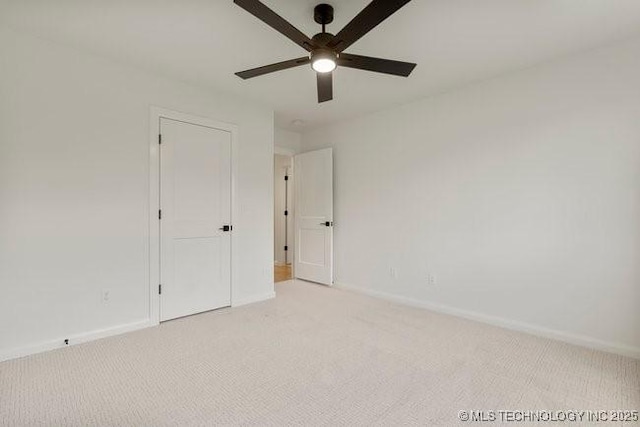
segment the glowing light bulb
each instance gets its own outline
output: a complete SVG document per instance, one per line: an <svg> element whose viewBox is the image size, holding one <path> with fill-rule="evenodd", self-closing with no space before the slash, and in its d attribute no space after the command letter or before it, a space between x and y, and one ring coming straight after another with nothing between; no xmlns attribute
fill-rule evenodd
<svg viewBox="0 0 640 427"><path fill-rule="evenodd" d="M336 67L336 63L334 60L326 58L321 58L316 60L312 63L312 67L316 72L323 73L327 73L333 71Z"/></svg>
<svg viewBox="0 0 640 427"><path fill-rule="evenodd" d="M314 70L319 73L327 73L331 72L336 69L337 63L337 59L338 55L334 52L330 50L326 49L318 49L311 52L310 57L311 61L311 65Z"/></svg>

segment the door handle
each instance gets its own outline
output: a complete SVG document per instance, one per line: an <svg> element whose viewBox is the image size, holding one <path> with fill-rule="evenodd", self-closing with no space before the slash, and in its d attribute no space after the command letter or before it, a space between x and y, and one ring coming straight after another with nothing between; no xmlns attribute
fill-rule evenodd
<svg viewBox="0 0 640 427"><path fill-rule="evenodd" d="M333 222L331 221L327 221L319 224L325 226L327 227L329 227L333 226Z"/></svg>
<svg viewBox="0 0 640 427"><path fill-rule="evenodd" d="M228 225L224 225L220 228L219 229L220 231L227 232L232 231L232 226Z"/></svg>

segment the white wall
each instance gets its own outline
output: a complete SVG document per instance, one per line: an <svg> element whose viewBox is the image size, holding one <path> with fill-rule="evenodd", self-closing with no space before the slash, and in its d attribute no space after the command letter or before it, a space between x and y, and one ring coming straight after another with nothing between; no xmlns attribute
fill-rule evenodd
<svg viewBox="0 0 640 427"><path fill-rule="evenodd" d="M293 187L294 183L291 156L276 154L274 160L274 261L279 264L291 264L294 252L294 220ZM284 216L285 206L289 214L288 216ZM285 243L288 248L287 255L284 249ZM288 181L285 181L285 175L289 177ZM284 234L286 229L288 234Z"/></svg>
<svg viewBox="0 0 640 427"><path fill-rule="evenodd" d="M600 348L640 356L640 76L640 39L635 39L452 92L304 134L302 147L307 151L331 145L335 148L335 256L337 283L422 306L434 308ZM429 285L428 274L436 277L436 285Z"/></svg>
<svg viewBox="0 0 640 427"><path fill-rule="evenodd" d="M233 304L266 298L273 295L273 112L223 95L161 78L67 48L0 28L0 256L0 359L61 345L64 338L71 338L71 342L146 325L149 320L149 113L152 105L236 124L239 128L239 145L234 163L237 177L235 200L238 216L234 219L233 256ZM101 299L103 289L110 289L110 299L106 305Z"/></svg>
<svg viewBox="0 0 640 427"><path fill-rule="evenodd" d="M275 128L274 135L274 144L276 148L281 148L285 150L289 154L295 154L300 152L301 148L301 144L302 136L300 133L286 130L279 128Z"/></svg>

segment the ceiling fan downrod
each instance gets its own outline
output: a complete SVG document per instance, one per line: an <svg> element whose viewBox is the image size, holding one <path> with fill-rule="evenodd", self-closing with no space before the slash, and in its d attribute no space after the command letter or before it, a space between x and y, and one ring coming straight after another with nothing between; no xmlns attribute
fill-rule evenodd
<svg viewBox="0 0 640 427"><path fill-rule="evenodd" d="M318 4L314 9L314 21L322 26L322 33L325 33L325 26L333 22L334 16L334 10L332 6L328 4Z"/></svg>

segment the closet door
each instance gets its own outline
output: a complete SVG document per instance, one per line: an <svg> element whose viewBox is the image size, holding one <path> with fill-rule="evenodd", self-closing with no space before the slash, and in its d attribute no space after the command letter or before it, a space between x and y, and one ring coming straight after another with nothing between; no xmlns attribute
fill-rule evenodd
<svg viewBox="0 0 640 427"><path fill-rule="evenodd" d="M231 240L231 134L227 131L162 118L160 125L161 131L160 160L160 200L161 270L160 317L162 321L228 306L231 302L230 260Z"/></svg>

